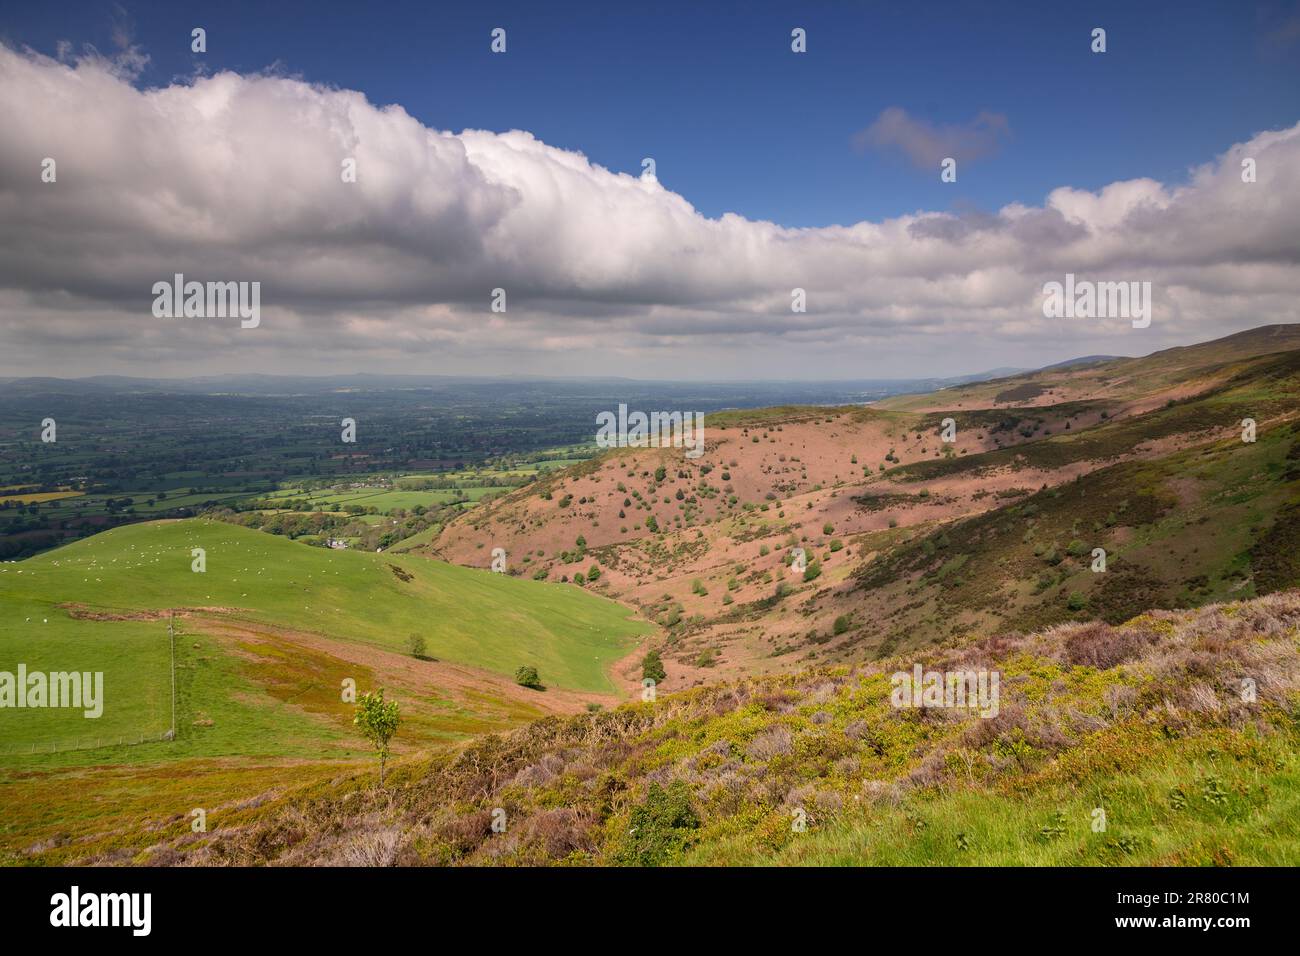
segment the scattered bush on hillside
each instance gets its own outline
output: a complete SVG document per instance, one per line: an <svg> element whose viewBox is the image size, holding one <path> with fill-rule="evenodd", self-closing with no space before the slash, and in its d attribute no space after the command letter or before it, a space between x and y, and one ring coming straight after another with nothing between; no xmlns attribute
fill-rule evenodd
<svg viewBox="0 0 1300 956"><path fill-rule="evenodd" d="M549 717L509 733L485 735L460 747L405 760L390 782L399 792L359 791L352 779L313 789L223 827L202 843L177 836L151 859L200 865L322 862L360 834L398 827L403 837L392 858L398 865L464 863L696 863L688 848L707 839L705 862L717 862L716 850L755 862L782 862L772 856L789 838L788 802L792 794L860 829L880 819L906 825L907 833L948 825L926 808L958 790L1000 806L1004 785L1039 802L1056 786L1099 785L1162 763L1194 771L1188 760L1202 753L1223 782L1182 778L1180 801L1210 807L1225 799L1250 818L1252 805L1277 818L1286 808L1267 788L1294 749L1296 695L1300 692L1300 592L1284 593L1190 612L1151 611L1123 625L1063 624L1030 633L1009 632L924 651L923 664L932 671L986 669L1002 671L1000 712L990 720L971 712L890 707L889 674L911 666L917 653L854 668L832 667L695 688L662 697L653 708L635 703L602 713ZM1156 863L1159 853L1186 853L1199 860L1204 832L1185 835L1176 818L1151 824L1170 844L1143 848L1135 859ZM482 815L495 807L509 807L509 833L487 836ZM1079 863L1106 863L1106 850L1081 834ZM1024 837L1032 841L1053 807L1025 821ZM77 862L113 862L114 849L85 851ZM983 834L977 816L964 812L953 824ZM447 833L464 827L465 851L448 846ZM906 833L877 847L888 855L908 841ZM152 831L140 835L139 851L165 838ZM891 651L907 640L906 629L890 633ZM1245 676L1258 688L1258 701L1241 692ZM968 852L988 862L981 841L972 839ZM856 862L871 863L873 848L864 844ZM1257 772L1263 776L1244 790L1234 787ZM552 815L556 806L574 810L565 818ZM1232 754L1217 769L1214 754Z"/></svg>
<svg viewBox="0 0 1300 956"><path fill-rule="evenodd" d="M1293 504L1279 510L1272 526L1258 540L1250 551L1251 562L1257 593L1266 594L1286 588L1300 586L1300 504ZM1300 447L1300 442L1292 450Z"/></svg>
<svg viewBox="0 0 1300 956"><path fill-rule="evenodd" d="M532 665L522 665L516 671L515 676L515 680L518 685L532 689L540 690L545 688L543 688L537 668Z"/></svg>

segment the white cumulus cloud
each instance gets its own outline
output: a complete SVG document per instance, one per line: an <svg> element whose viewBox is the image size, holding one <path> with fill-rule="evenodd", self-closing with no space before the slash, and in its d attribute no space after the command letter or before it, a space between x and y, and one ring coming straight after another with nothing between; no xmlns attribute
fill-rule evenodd
<svg viewBox="0 0 1300 956"><path fill-rule="evenodd" d="M730 214L711 219L654 180L610 171L524 132L440 131L424 126L398 106L376 106L360 94L279 76L224 73L142 90L118 59L53 57L0 47L0 374L172 373L338 370L586 374L673 377L842 377L951 373L1099 351L1141 352L1265 323L1300 321L1300 126L1260 133L1171 184L1141 178L1090 191L1063 185L1042 200L982 213L918 213L876 222L798 229ZM1139 332L1122 320L1047 320L1041 314L1042 284L1068 272L1090 279L1151 281L1155 300L1153 326ZM202 281L261 281L263 319L257 330L214 319L160 320L151 314L152 285L177 273ZM807 290L807 313L790 312L791 289ZM494 288L506 289L508 312L488 310ZM1256 160L1257 182L1241 182L1244 158ZM45 158L57 162L57 182L41 181ZM347 159L357 162L355 184L339 175Z"/></svg>

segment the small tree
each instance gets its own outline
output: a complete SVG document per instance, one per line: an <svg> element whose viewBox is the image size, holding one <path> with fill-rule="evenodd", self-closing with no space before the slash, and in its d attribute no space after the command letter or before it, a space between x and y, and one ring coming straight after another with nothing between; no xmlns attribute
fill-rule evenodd
<svg viewBox="0 0 1300 956"><path fill-rule="evenodd" d="M394 702L385 702L383 688L373 693L363 693L358 700L354 723L365 737L372 742L380 759L380 777L379 786L383 786L385 764L390 753L389 742L397 730L400 720L398 703Z"/></svg>
<svg viewBox="0 0 1300 956"><path fill-rule="evenodd" d="M412 633L408 640L409 649L412 656L418 658L423 658L426 654L426 642L422 635Z"/></svg>
<svg viewBox="0 0 1300 956"><path fill-rule="evenodd" d="M643 679L652 679L657 683L666 679L666 674L659 651L652 649L644 656L642 664L643 674Z"/></svg>
<svg viewBox="0 0 1300 956"><path fill-rule="evenodd" d="M542 685L539 674L536 667L532 665L523 665L518 668L515 675L516 684L533 689L542 689Z"/></svg>

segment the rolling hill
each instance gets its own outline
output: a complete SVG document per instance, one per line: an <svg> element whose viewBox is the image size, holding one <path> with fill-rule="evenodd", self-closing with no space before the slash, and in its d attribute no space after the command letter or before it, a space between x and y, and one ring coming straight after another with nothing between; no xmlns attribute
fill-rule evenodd
<svg viewBox="0 0 1300 956"><path fill-rule="evenodd" d="M499 499L447 525L428 552L460 563L479 564L483 540L512 554L512 573L565 580L600 572L587 586L639 607L664 628L669 690L727 676L779 672L817 661L856 661L991 628L1028 628L1100 615L1111 621L1153 607L1186 608L1300 584L1300 567L1283 556L1296 534L1300 343L1295 327L1268 327L1212 343L1082 367L1073 366L864 407L782 408L708 416L706 455L693 461L670 448L621 449ZM790 571L795 548L815 564L811 574ZM1106 571L1091 571L1096 547L1106 551ZM1255 441L1242 441L1243 419L1255 421ZM953 443L940 440L947 418L956 426ZM1007 391L1027 396L998 404Z"/></svg>
<svg viewBox="0 0 1300 956"><path fill-rule="evenodd" d="M381 791L371 770L233 806L211 816L212 832L195 835L182 815L158 818L149 833L106 833L82 844L42 846L25 858L42 862L134 862L152 865L830 864L835 865L1294 865L1300 858L1300 778L1295 711L1300 684L1300 591L1188 612L1151 612L1121 625L1068 624L1033 633L972 638L922 655L718 684L604 713L554 718L401 764ZM1001 679L996 711L891 706L892 673L918 664L937 670L996 671Z"/></svg>
<svg viewBox="0 0 1300 956"><path fill-rule="evenodd" d="M25 561L0 564L0 648L7 666L22 662L30 670L103 671L105 688L104 716L91 721L64 709L22 709L6 714L0 748L29 764L36 755L49 765L106 757L92 745L157 737L171 725L170 618L178 625L177 662L179 700L176 742L123 749L110 758L143 761L189 755L314 753L346 732L351 711L340 699L340 682L352 676L361 692L380 682L410 704L411 720L436 740L552 711L579 709L582 698L614 702L608 666L628 652L648 626L631 621L619 605L572 588L559 588L410 557L311 548L287 539L215 521L194 519L127 525ZM535 664L552 692L526 692L510 679L520 664ZM411 658L408 643L414 633L425 639L426 661ZM192 571L194 548L204 551L205 571Z"/></svg>
<svg viewBox="0 0 1300 956"><path fill-rule="evenodd" d="M187 863L1177 863L1294 861L1300 542L1300 339L1294 327L1272 327L1150 357L1080 363L863 406L792 406L709 414L702 459L668 448L615 449L483 503L401 554L328 551L219 521L198 519L124 526L25 561L0 564L0 651L33 669L103 670L107 702L100 722L53 710L12 711L0 739L0 853L12 862ZM904 712L888 707L888 674L917 664L995 669L1005 680L1001 716L977 722L948 710ZM377 795L339 686L346 678L399 699L403 716L393 788ZM642 637L662 654L667 671L654 702L617 705L642 685ZM169 621L176 625L177 738L161 741L172 711ZM536 664L548 689L524 690L510 679L519 664ZM194 835L185 816L195 805L211 810L217 830ZM1087 820L1100 805L1118 829L1094 831ZM513 821L501 840L489 825L499 808ZM495 548L505 549L508 574L487 571ZM426 659L410 656L411 635L425 638ZM193 548L204 549L206 572L192 572Z"/></svg>

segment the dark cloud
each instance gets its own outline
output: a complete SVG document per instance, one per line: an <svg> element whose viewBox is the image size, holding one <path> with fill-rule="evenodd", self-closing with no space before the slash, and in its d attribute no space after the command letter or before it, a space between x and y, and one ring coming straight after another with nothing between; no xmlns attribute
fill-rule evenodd
<svg viewBox="0 0 1300 956"><path fill-rule="evenodd" d="M1006 115L984 111L965 124L934 124L924 119L912 117L903 108L891 107L883 111L871 125L855 134L853 141L858 148L901 152L916 168L937 169L945 158L955 158L960 165L978 160L993 154L1010 135L1010 127Z"/></svg>

